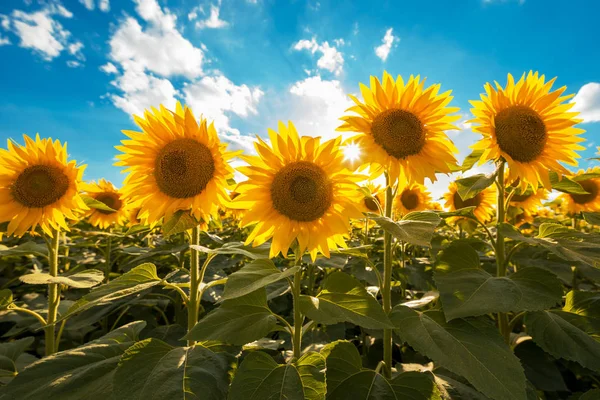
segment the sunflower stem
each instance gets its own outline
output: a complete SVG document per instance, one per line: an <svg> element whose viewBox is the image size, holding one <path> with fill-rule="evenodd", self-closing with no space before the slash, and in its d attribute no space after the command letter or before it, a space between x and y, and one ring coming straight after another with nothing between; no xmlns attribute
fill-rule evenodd
<svg viewBox="0 0 600 400"><path fill-rule="evenodd" d="M297 360L301 357L302 328L304 321L304 317L301 312L299 305L301 290L301 286L302 272L301 267L303 252L296 250L295 265L299 267L297 271L295 272L292 284L293 308L294 318L294 330L292 339L293 341L293 358Z"/></svg>
<svg viewBox="0 0 600 400"><path fill-rule="evenodd" d="M391 299L392 264L392 238L390 232L384 231L384 274L381 289L382 293L383 307L385 313L389 314L392 308ZM387 379L391 378L393 337L392 336L392 329L384 329L383 348L384 375ZM392 205L394 195L388 173L385 174L386 182L385 207L385 217L391 218L392 212Z"/></svg>
<svg viewBox="0 0 600 400"><path fill-rule="evenodd" d="M46 320L47 324L45 328L45 355L48 356L56 352L55 335L55 322L57 318L58 307L60 302L60 284L52 283L48 285L48 315ZM53 236L51 241L48 246L49 258L49 274L55 278L58 274L58 261L60 237L60 233L58 229L53 230Z"/></svg>
<svg viewBox="0 0 600 400"><path fill-rule="evenodd" d="M504 237L500 229L500 225L505 222L505 187L504 180L505 162L503 159L499 165L497 171L497 181L496 183L498 188L497 199L497 219L496 236L495 251L497 267L497 276L502 277L506 276L507 266L505 262L505 246ZM500 333L508 345L510 342L510 333L508 317L506 313L498 313L498 325Z"/></svg>
<svg viewBox="0 0 600 400"><path fill-rule="evenodd" d="M199 268L199 251L192 246L191 245L190 275L190 289L188 305L188 334L196 324L198 319L199 293L199 288L201 281L199 278L200 273ZM190 241L192 245L200 245L200 232L199 227L194 227L191 232L191 236ZM188 346L193 346L196 342L193 340L188 340Z"/></svg>
<svg viewBox="0 0 600 400"><path fill-rule="evenodd" d="M112 245L112 237L110 234L112 233L112 229L109 228L109 235L107 239L107 243L105 253L105 275L104 282L108 284L110 277L111 267L112 259L111 261Z"/></svg>

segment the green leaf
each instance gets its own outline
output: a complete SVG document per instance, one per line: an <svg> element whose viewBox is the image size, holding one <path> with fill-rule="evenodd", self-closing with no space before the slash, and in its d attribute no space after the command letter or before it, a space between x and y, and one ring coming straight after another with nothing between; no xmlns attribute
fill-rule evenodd
<svg viewBox="0 0 600 400"><path fill-rule="evenodd" d="M150 338L137 343L127 349L121 358L113 379L113 395L115 399L148 400L157 399L212 399L219 400L226 397L229 385L229 371L234 358L226 352L217 353L199 344L193 347L174 347L157 339Z"/></svg>
<svg viewBox="0 0 600 400"><path fill-rule="evenodd" d="M247 355L244 359L236 373L230 388L228 399L233 400L243 399L248 400L284 399L289 400L305 400L303 384L299 373L296 367L292 364L278 364L268 355L260 351L256 351Z"/></svg>
<svg viewBox="0 0 600 400"><path fill-rule="evenodd" d="M348 399L359 400L392 400L401 399L424 400L437 400L441 398L438 390L433 381L431 373L409 372L401 373L392 380L388 380L378 373L372 370L362 368L362 362L360 354L354 345L347 341L337 341L325 346L320 353L325 356L326 364L327 400L344 400Z"/></svg>
<svg viewBox="0 0 600 400"><path fill-rule="evenodd" d="M585 330L588 334L592 334L600 339L600 292L588 292L573 290L567 293L565 306L563 307L563 311L579 315L586 318L579 323L585 323Z"/></svg>
<svg viewBox="0 0 600 400"><path fill-rule="evenodd" d="M81 196L85 204L90 208L96 209L109 212L116 212L118 211L110 207L104 203L90 196L84 195L83 195Z"/></svg>
<svg viewBox="0 0 600 400"><path fill-rule="evenodd" d="M458 318L484 315L490 313L505 312L534 311L547 309L559 303L562 298L562 284L554 274L545 270L533 267L523 268L507 277L497 277L490 274L481 267L478 254L471 246L464 244L453 244L444 250L441 255L434 275L434 279L439 290L445 316L447 321Z"/></svg>
<svg viewBox="0 0 600 400"><path fill-rule="evenodd" d="M435 380L442 393L442 398L445 400L489 400L489 398L471 387L469 385L446 376L438 374L435 374Z"/></svg>
<svg viewBox="0 0 600 400"><path fill-rule="evenodd" d="M483 318L460 319L446 322L441 311L428 311L421 313L400 305L393 308L390 317L396 328L396 333L413 348L438 364L459 375L463 376L478 390L492 399L497 400L513 399L518 400L526 399L525 376L519 361L504 342L496 327Z"/></svg>
<svg viewBox="0 0 600 400"><path fill-rule="evenodd" d="M467 207L453 211L446 212L444 211L437 211L437 213L441 218L460 217L476 218L474 214L475 206L470 206L472 207Z"/></svg>
<svg viewBox="0 0 600 400"><path fill-rule="evenodd" d="M276 327L276 318L268 308L265 289L263 288L244 296L224 301L218 308L212 311L198 322L185 338L198 341L209 340L217 340L236 345L243 345L264 337Z"/></svg>
<svg viewBox="0 0 600 400"><path fill-rule="evenodd" d="M471 169L480 159L483 154L484 150L475 150L472 152L464 159L460 169L464 172Z"/></svg>
<svg viewBox="0 0 600 400"><path fill-rule="evenodd" d="M584 212L586 211L582 212L582 215L585 221L592 225L600 225L600 212Z"/></svg>
<svg viewBox="0 0 600 400"><path fill-rule="evenodd" d="M61 284L75 288L89 288L100 284L104 278L104 275L102 271L94 269L90 269L68 275L62 275L54 277L46 273L35 273L23 275L19 277L22 282L28 284L44 284L54 283Z"/></svg>
<svg viewBox="0 0 600 400"><path fill-rule="evenodd" d="M308 352L298 359L295 365L300 376L304 390L304 398L307 400L324 400L326 392L325 376L324 372L325 368L325 358L320 353L312 352Z"/></svg>
<svg viewBox="0 0 600 400"><path fill-rule="evenodd" d="M95 306L107 304L116 300L148 289L160 283L161 279L158 277L155 265L150 263L146 263L136 267L110 282L96 288L81 298L70 307L65 315L61 316L57 323L75 314L91 308Z"/></svg>
<svg viewBox="0 0 600 400"><path fill-rule="evenodd" d="M577 399L579 400L596 400L600 398L600 389L593 389L591 390L586 392Z"/></svg>
<svg viewBox="0 0 600 400"><path fill-rule="evenodd" d="M600 342L595 340L583 330L579 327L587 326L587 322L584 317L577 314L554 310L552 311L546 311L528 312L525 316L524 321L527 332L542 349L555 357L574 361L589 369L600 372Z"/></svg>
<svg viewBox="0 0 600 400"><path fill-rule="evenodd" d="M226 300L243 296L273 283L286 278L294 274L299 269L299 265L281 272L270 259L257 259L245 265L239 270L229 276L225 285L222 300Z"/></svg>
<svg viewBox="0 0 600 400"><path fill-rule="evenodd" d="M493 184L496 176L495 172L490 174L479 174L464 178L456 180L455 182L457 185L457 191L460 197L464 201L470 199L474 197Z"/></svg>
<svg viewBox="0 0 600 400"><path fill-rule="evenodd" d="M596 172L586 172L588 173L579 174L572 177L573 182L574 181L579 182L591 179L595 179L600 177L600 173Z"/></svg>
<svg viewBox="0 0 600 400"><path fill-rule="evenodd" d="M377 329L392 328L393 326L380 305L374 297L370 295L359 281L343 272L334 272L328 276L323 284L323 290L315 297L304 295L300 297L300 308L305 315L319 323L329 325L347 321L366 328Z"/></svg>
<svg viewBox="0 0 600 400"><path fill-rule="evenodd" d="M30 336L15 341L0 343L0 377L12 377L18 375L17 360L34 341L34 336Z"/></svg>
<svg viewBox="0 0 600 400"><path fill-rule="evenodd" d="M544 391L568 391L559 369L553 359L531 340L525 340L517 345L514 350L515 355L521 360L527 379L538 389Z"/></svg>
<svg viewBox="0 0 600 400"><path fill-rule="evenodd" d="M171 218L163 224L162 228L163 236L168 237L180 233L181 233L198 226L199 222L191 215L189 210L179 210L173 214Z"/></svg>
<svg viewBox="0 0 600 400"><path fill-rule="evenodd" d="M11 304L13 303L13 295L10 289L1 289L0 292L0 310L2 310L6 308Z"/></svg>
<svg viewBox="0 0 600 400"><path fill-rule="evenodd" d="M252 259L268 259L269 252L264 249L260 247L254 248L249 246L245 246L242 242L231 242L225 244L221 247L213 249L198 245L191 245L190 247L195 249L203 253L210 254L235 255L242 255Z"/></svg>
<svg viewBox="0 0 600 400"><path fill-rule="evenodd" d="M76 348L65 351L43 358L29 366L17 375L3 390L3 399L35 400L44 399L79 400L106 400L112 397L112 385L114 373L121 356L137 339L138 334L147 324L143 321L137 321L124 326L98 339Z"/></svg>
<svg viewBox="0 0 600 400"><path fill-rule="evenodd" d="M555 226L558 224L544 224L542 233L547 236L533 238L524 236L515 228L511 225L505 223L500 225L500 231L505 237L533 245L539 245L561 258L568 261L585 263L591 266L596 266L600 261L600 236L576 231L565 227ZM574 237L579 240L572 240L567 237Z"/></svg>
<svg viewBox="0 0 600 400"><path fill-rule="evenodd" d="M564 176L560 179L558 174L553 171L549 171L549 176L552 187L552 189L565 193L574 194L588 194L579 183Z"/></svg>
<svg viewBox="0 0 600 400"><path fill-rule="evenodd" d="M0 256L27 256L32 255L40 257L48 257L48 250L46 244L40 244L33 242L27 242L11 248L0 244Z"/></svg>
<svg viewBox="0 0 600 400"><path fill-rule="evenodd" d="M430 247L431 240L433 236L435 229L441 221L440 217L437 213L428 211L412 212L405 215L401 220L396 222L389 218L381 216L375 216L371 218L383 229L399 240L416 245L425 246Z"/></svg>

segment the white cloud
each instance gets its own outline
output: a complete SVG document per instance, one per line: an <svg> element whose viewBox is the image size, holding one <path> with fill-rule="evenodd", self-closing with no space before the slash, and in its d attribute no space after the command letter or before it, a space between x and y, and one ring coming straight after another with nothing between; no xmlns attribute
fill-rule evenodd
<svg viewBox="0 0 600 400"><path fill-rule="evenodd" d="M101 66L99 69L107 74L114 74L118 73L118 70L115 65L109 62L106 64Z"/></svg>
<svg viewBox="0 0 600 400"><path fill-rule="evenodd" d="M393 35L393 28L389 28L386 32L382 40L382 44L375 48L375 53L381 60L385 62L388 57L390 52L393 45L400 41L400 38Z"/></svg>
<svg viewBox="0 0 600 400"><path fill-rule="evenodd" d="M93 10L94 8L94 0L79 0L81 4L82 4L89 10Z"/></svg>
<svg viewBox="0 0 600 400"><path fill-rule="evenodd" d="M109 0L99 0L99 2L98 6L101 11L106 12L110 11L110 5Z"/></svg>
<svg viewBox="0 0 600 400"><path fill-rule="evenodd" d="M54 2L43 6L40 10L30 13L19 10L14 10L9 17L5 15L0 16L1 21L0 24L4 29L12 32L20 38L19 47L28 48L39 54L45 60L49 61L60 55L67 45L68 47L71 33L63 27L61 23L56 20L55 17L72 18L73 14L58 2Z"/></svg>
<svg viewBox="0 0 600 400"><path fill-rule="evenodd" d="M186 103L199 114L201 113L210 120L214 120L217 129L238 135L240 134L238 130L234 129L230 126L229 113L233 113L240 117L246 117L251 114L257 114L257 106L264 93L257 87L250 87L244 84L238 86L223 75L206 76L192 83L185 84L183 90L183 95Z"/></svg>
<svg viewBox="0 0 600 400"><path fill-rule="evenodd" d="M359 26L358 22L356 22L353 24L353 28L352 32L354 36L358 35L359 31Z"/></svg>
<svg viewBox="0 0 600 400"><path fill-rule="evenodd" d="M71 55L75 56L76 59L81 61L85 61L85 57L82 52L81 50L82 50L84 46L82 42L78 41L72 43L68 45L68 51Z"/></svg>
<svg viewBox="0 0 600 400"><path fill-rule="evenodd" d="M327 70L337 75L341 73L343 68L344 60L342 53L338 51L336 47L332 46L326 41L319 44L314 37L310 40L301 40L294 44L294 50L300 51L303 50L309 50L313 55L317 52L321 53L321 56L316 63L319 68Z"/></svg>
<svg viewBox="0 0 600 400"><path fill-rule="evenodd" d="M333 40L336 46L340 47L345 45L345 42L343 38L338 38Z"/></svg>
<svg viewBox="0 0 600 400"><path fill-rule="evenodd" d="M219 15L220 13L220 1L219 4L210 6L210 12L209 17L205 20L200 21L196 22L195 26L199 29L210 28L216 29L221 28L228 26L228 22L221 20ZM188 17L189 19L189 14Z"/></svg>
<svg viewBox="0 0 600 400"><path fill-rule="evenodd" d="M341 125L339 118L343 115L345 110L352 105L351 100L347 97L346 92L342 87L340 81L336 80L324 80L319 76L312 76L297 82L290 88L290 92L293 96L292 101L289 107L290 118L296 126L300 135L311 136L321 136L324 141L341 135L334 130Z"/></svg>
<svg viewBox="0 0 600 400"><path fill-rule="evenodd" d="M0 36L0 46L6 45L10 45L11 43L9 39L4 37Z"/></svg>
<svg viewBox="0 0 600 400"><path fill-rule="evenodd" d="M204 10L202 5L195 7L189 12L187 16L189 21L192 21L198 18L198 13L204 14Z"/></svg>
<svg viewBox="0 0 600 400"><path fill-rule="evenodd" d="M585 123L594 122L600 122L600 83L591 82L582 86L576 95L572 100L575 104L572 110L580 112L579 117L583 119Z"/></svg>
<svg viewBox="0 0 600 400"><path fill-rule="evenodd" d="M73 60L68 60L66 63L68 67L73 68L83 67L83 64L81 62Z"/></svg>

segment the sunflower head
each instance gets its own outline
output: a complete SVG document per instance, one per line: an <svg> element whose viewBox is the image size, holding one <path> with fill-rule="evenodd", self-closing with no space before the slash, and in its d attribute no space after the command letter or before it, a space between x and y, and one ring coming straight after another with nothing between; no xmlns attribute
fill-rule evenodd
<svg viewBox="0 0 600 400"><path fill-rule="evenodd" d="M330 248L345 246L344 238L350 230L349 218L361 218L360 207L362 197L356 182L365 178L347 171L343 163L344 156L340 146L341 139L334 139L321 144L320 138L299 136L293 124L286 126L280 122L278 128L279 132L269 130L270 146L258 137L255 145L258 155L243 158L249 165L237 169L247 176L248 180L240 183L235 190L241 194L233 201L234 207L247 210L241 222L243 226L256 224L246 242L257 246L272 238L270 256L274 257L281 252L285 257L293 241L297 240L299 252L309 251L314 260L319 251L328 257Z"/></svg>
<svg viewBox="0 0 600 400"><path fill-rule="evenodd" d="M341 118L344 122L337 130L357 132L359 134L350 140L359 145L364 162L371 165L372 177L379 175L385 170L389 173L393 181L400 179L410 182L423 183L426 177L435 182L435 172L449 173L457 162L453 155L457 150L444 131L457 128L451 124L460 117L448 114L456 112L458 108L447 107L451 100L450 91L439 94L440 84L424 88L425 80L411 75L407 83L399 75L395 81L388 73L384 72L382 84L377 77L371 76L369 88L361 83L362 102L354 96L349 95L356 105L347 110L357 114Z"/></svg>
<svg viewBox="0 0 600 400"><path fill-rule="evenodd" d="M76 220L87 207L79 194L82 176L85 166L78 166L75 161L67 161L67 144L62 145L58 140L54 141L50 138L41 139L37 134L35 140L24 134L25 145L20 145L9 140L7 150L0 149L0 218L0 222L8 221L7 234L21 236L28 231L34 232L38 225L48 236L53 236L53 231L61 229L69 230L66 219Z"/></svg>
<svg viewBox="0 0 600 400"><path fill-rule="evenodd" d="M104 204L115 211L111 211L92 208L86 213L90 224L101 229L106 229L113 225L121 226L124 225L130 212L125 199L121 192L117 189L108 181L101 179L98 183L94 182L84 183L83 189L87 195Z"/></svg>
<svg viewBox="0 0 600 400"><path fill-rule="evenodd" d="M548 196L548 192L542 187L535 190L529 185L524 191L521 187L518 179L509 187L514 192L510 198L510 206L519 208L530 215L536 212L536 210L542 207L542 202L546 200Z"/></svg>
<svg viewBox="0 0 600 400"><path fill-rule="evenodd" d="M494 209L494 205L496 201L496 191L493 185L485 189L472 198L465 200L462 199L458 193L458 187L454 181L449 186L448 191L444 196L445 202L445 206L448 211L455 211L464 208L471 207L475 207L474 214L478 220L485 223L492 220L495 211ZM461 218L455 218L450 219L450 222L456 221Z"/></svg>
<svg viewBox="0 0 600 400"><path fill-rule="evenodd" d="M594 177L598 174L600 174L600 167L596 167L583 171L579 171L574 177L577 181L588 194L572 194L564 193L559 196L561 210L571 215L577 214L582 211L596 212L600 212L600 177ZM586 179L576 179L581 176L588 173L591 177Z"/></svg>
<svg viewBox="0 0 600 400"><path fill-rule="evenodd" d="M480 163L490 160L506 159L509 167L508 181L512 182L519 178L523 189L529 184L536 190L541 182L547 189L551 188L549 171L554 171L560 174L569 174L561 164L577 165L576 158L580 157L575 150L585 150L579 143L585 140L577 136L586 131L573 127L583 120L575 118L579 113L569 111L575 103L564 103L574 95L562 96L567 87L551 91L555 78L545 82L545 76L531 71L527 75L523 75L516 83L512 75L508 73L508 82L505 88L495 82L496 89L489 82L485 86L486 94L481 94L481 101L470 101L473 106L471 110L475 116L473 129L484 137L471 148L483 151Z"/></svg>
<svg viewBox="0 0 600 400"><path fill-rule="evenodd" d="M380 213L380 209L384 209L385 205L384 203L385 199L385 190L379 185L370 182L363 188L363 198L361 210L366 213L373 213L378 214Z"/></svg>
<svg viewBox="0 0 600 400"><path fill-rule="evenodd" d="M139 216L153 226L162 218L168 220L177 210L188 210L199 220L208 220L210 215L218 215L218 206L229 199L227 193L227 179L233 177L233 170L227 162L236 154L225 151L226 145L220 142L213 124L208 125L206 120L202 119L198 122L189 108L177 103L175 113L161 105L160 110L154 108L150 111L146 111L143 118L135 116L135 121L143 132L123 131L130 139L122 141L122 145L115 147L123 153L117 156L119 160L116 165L126 167L127 176L124 183L123 193L131 201L139 204L141 209Z"/></svg>
<svg viewBox="0 0 600 400"><path fill-rule="evenodd" d="M432 208L431 201L431 195L423 185L412 183L414 184L409 184L399 189L394 201L394 213L398 219L402 216L411 212L420 211Z"/></svg>

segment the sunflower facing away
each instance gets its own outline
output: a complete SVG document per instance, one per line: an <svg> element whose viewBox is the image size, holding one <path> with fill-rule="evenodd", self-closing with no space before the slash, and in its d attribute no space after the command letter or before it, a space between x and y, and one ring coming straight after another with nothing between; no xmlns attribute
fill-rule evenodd
<svg viewBox="0 0 600 400"><path fill-rule="evenodd" d="M293 124L286 126L280 122L278 127L279 133L269 129L271 145L258 138L255 144L258 156L248 156L243 158L249 165L237 169L248 177L247 181L240 183L236 189L240 194L232 205L247 210L241 222L242 226L256 224L246 242L257 246L272 238L270 256L274 257L281 252L285 257L295 238L301 252L308 251L314 260L319 251L329 258L329 248L345 247L344 237L350 230L349 218L362 218L359 208L362 197L356 182L365 178L352 173L343 166L343 154L340 148L340 139L334 139L321 144L320 139L304 136L300 138Z"/></svg>
<svg viewBox="0 0 600 400"><path fill-rule="evenodd" d="M449 186L448 191L444 196L445 202L445 206L448 211L455 211L463 208L475 206L474 214L480 222L487 222L491 220L495 214L494 205L496 202L496 191L493 185L484 190L471 199L463 200L457 192L458 187L454 181ZM452 219L452 221L456 221L456 219Z"/></svg>
<svg viewBox="0 0 600 400"><path fill-rule="evenodd" d="M84 183L83 188L87 195L103 203L107 206L116 211L110 211L92 208L87 213L90 224L101 229L106 229L113 225L124 225L128 218L129 212L126 202L120 191L113 186L113 184L102 178L98 183L92 182L88 183Z"/></svg>
<svg viewBox="0 0 600 400"><path fill-rule="evenodd" d="M448 115L460 109L452 107L446 107L452 99L449 91L439 94L440 84L424 88L425 80L411 75L406 84L400 75L395 81L388 73L384 71L383 86L377 77L371 76L371 87L360 85L364 103L360 101L354 96L349 96L356 104L348 110L359 115L353 116L345 116L341 118L344 122L337 130L359 132L357 136L350 139L360 146L363 161L371 165L371 178L376 177L386 170L390 175L392 182L399 179L422 184L426 177L435 182L435 172L448 173L457 162L453 155L457 150L444 131L458 128L451 124L460 117Z"/></svg>
<svg viewBox="0 0 600 400"><path fill-rule="evenodd" d="M572 215L583 211L596 212L600 212L600 178L593 178L577 180L577 176L580 176L584 174L600 174L600 167L595 167L586 171L579 171L577 175L574 177L588 194L570 194L564 193L558 198L562 200L561 207L564 211Z"/></svg>
<svg viewBox="0 0 600 400"><path fill-rule="evenodd" d="M414 211L420 211L432 208L431 201L431 195L423 185L412 183L414 184L409 184L398 190L398 193L394 201L394 212L397 218Z"/></svg>
<svg viewBox="0 0 600 400"><path fill-rule="evenodd" d="M24 134L25 145L22 146L9 140L7 145L8 150L0 149L0 218L0 222L10 221L7 230L8 235L22 236L27 230L34 231L38 224L47 235L53 236L53 230L70 230L65 219L78 220L77 215L88 209L79 193L83 173L85 166L77 166L75 161L67 161L67 145L49 138L41 139L37 134L35 140Z"/></svg>
<svg viewBox="0 0 600 400"><path fill-rule="evenodd" d="M585 140L578 136L586 131L573 127L583 120L575 118L579 113L569 111L575 103L563 103L574 95L561 96L567 87L551 91L555 78L545 83L545 76L530 71L527 76L523 75L519 81L515 83L513 76L508 73L508 83L504 89L495 81L496 89L488 82L485 86L486 95L481 94L481 101L470 101L474 108L470 109L476 117L473 121L479 125L472 128L483 135L483 139L471 147L476 150L484 150L479 164L492 160L498 160L501 156L507 161L509 169L508 181L512 182L519 178L524 189L529 183L536 190L541 182L547 189L551 188L549 171L565 174L570 173L559 163L563 162L569 165L577 165L577 150L585 150L579 143Z"/></svg>
<svg viewBox="0 0 600 400"><path fill-rule="evenodd" d="M385 204L385 189L378 185L372 183L368 183L365 187L370 194L370 196L363 196L363 200L361 209L363 212L370 213L380 214L380 206L383 211Z"/></svg>
<svg viewBox="0 0 600 400"><path fill-rule="evenodd" d="M236 153L225 151L226 145L220 142L213 124L208 125L206 119L201 119L199 124L190 109L177 104L175 113L161 105L160 110L152 108L152 112L146 111L143 118L134 116L135 122L144 132L122 131L131 139L121 141L122 145L115 147L123 153L117 156L120 161L114 165L127 167L124 172L128 173L122 191L126 198L142 207L138 217L154 226L163 216L167 221L177 210L189 210L199 220L208 220L209 215L217 215L219 205L230 200L227 193L227 179L233 178L233 170L227 162Z"/></svg>
<svg viewBox="0 0 600 400"><path fill-rule="evenodd" d="M521 189L515 187L516 192L511 196L510 201L510 206L517 207L530 214L535 213L538 209L542 207L542 202L546 200L548 196L548 192L543 188L538 188L537 190L533 190L530 186L524 191L519 190Z"/></svg>

